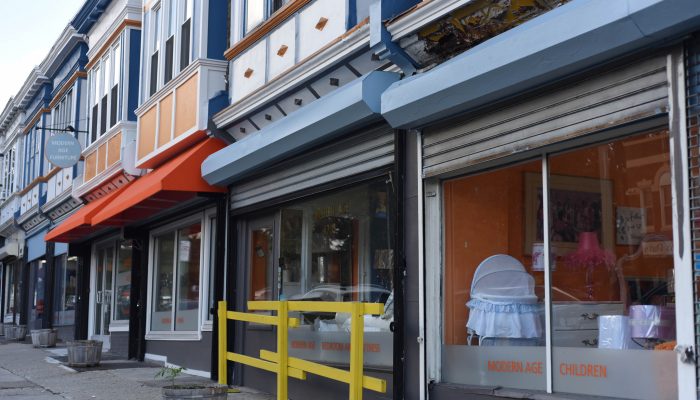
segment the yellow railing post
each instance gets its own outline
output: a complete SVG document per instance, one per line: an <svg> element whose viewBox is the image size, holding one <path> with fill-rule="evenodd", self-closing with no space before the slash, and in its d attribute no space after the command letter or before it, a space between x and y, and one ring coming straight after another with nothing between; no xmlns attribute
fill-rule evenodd
<svg viewBox="0 0 700 400"><path fill-rule="evenodd" d="M227 330L227 301L219 301L218 304L218 367L218 383L223 385L227 384Z"/></svg>
<svg viewBox="0 0 700 400"><path fill-rule="evenodd" d="M350 369L349 400L361 400L363 388L363 360L364 346L363 342L364 324L364 315L363 304L358 302L353 302L351 310L351 315L350 360Z"/></svg>
<svg viewBox="0 0 700 400"><path fill-rule="evenodd" d="M288 305L287 301L278 301L278 311L277 316L278 320L277 343L278 362L277 383L277 396L278 400L287 400L288 398L288 343Z"/></svg>

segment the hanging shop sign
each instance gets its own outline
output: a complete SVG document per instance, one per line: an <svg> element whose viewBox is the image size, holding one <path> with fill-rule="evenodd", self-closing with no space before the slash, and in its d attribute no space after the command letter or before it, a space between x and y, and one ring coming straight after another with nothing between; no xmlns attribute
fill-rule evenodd
<svg viewBox="0 0 700 400"><path fill-rule="evenodd" d="M51 136L46 140L45 155L48 161L53 165L60 168L68 168L74 166L79 161L82 151L81 146L77 139L71 134L66 132L62 132Z"/></svg>

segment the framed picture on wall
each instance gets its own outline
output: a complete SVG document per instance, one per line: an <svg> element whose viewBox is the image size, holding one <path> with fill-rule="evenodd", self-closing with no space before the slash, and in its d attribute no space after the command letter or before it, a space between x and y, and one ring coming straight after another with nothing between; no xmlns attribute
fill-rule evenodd
<svg viewBox="0 0 700 400"><path fill-rule="evenodd" d="M576 249L580 232L596 232L601 245L608 249L612 249L614 245L614 220L612 206L612 181L591 178L556 175L551 175L549 179L550 194L549 199L549 208L550 240L556 256L562 256ZM532 254L533 243L544 242L542 187L541 173L525 173L525 237L524 250L525 254Z"/></svg>

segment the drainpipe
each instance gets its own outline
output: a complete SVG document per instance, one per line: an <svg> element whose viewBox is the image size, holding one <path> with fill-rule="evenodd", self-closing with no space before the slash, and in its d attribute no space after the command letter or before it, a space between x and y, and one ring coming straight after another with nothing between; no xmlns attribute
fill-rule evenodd
<svg viewBox="0 0 700 400"><path fill-rule="evenodd" d="M393 42L384 22L409 8L419 1L413 0L403 1L393 0L374 0L370 5L370 46L374 53L382 60L387 59L394 63L401 69L405 76L410 76L416 73L417 66L412 59L400 46Z"/></svg>

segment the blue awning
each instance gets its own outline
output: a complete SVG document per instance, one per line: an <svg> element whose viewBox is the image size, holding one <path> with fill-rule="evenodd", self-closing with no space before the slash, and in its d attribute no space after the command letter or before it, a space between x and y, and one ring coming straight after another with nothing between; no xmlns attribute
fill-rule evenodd
<svg viewBox="0 0 700 400"><path fill-rule="evenodd" d="M400 78L396 73L374 71L349 83L303 108L273 123L243 139L209 156L202 164L202 175L207 182L213 185L221 185L228 184L247 175L254 170L295 154L380 118L380 98L383 91Z"/></svg>
<svg viewBox="0 0 700 400"><path fill-rule="evenodd" d="M496 100L528 90L606 61L697 29L700 25L700 6L697 0L577 0L559 7L479 45L425 73L408 78L394 84L382 96L382 115L395 128L416 128L459 113L475 109Z"/></svg>

